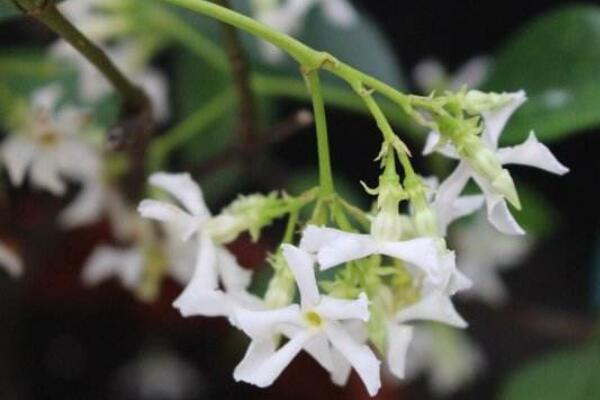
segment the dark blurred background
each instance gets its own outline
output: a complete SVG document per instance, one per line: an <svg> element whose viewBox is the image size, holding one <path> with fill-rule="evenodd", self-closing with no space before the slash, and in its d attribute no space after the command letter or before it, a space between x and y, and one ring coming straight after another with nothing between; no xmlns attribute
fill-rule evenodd
<svg viewBox="0 0 600 400"><path fill-rule="evenodd" d="M29 268L25 279L15 282L0 279L0 399L172 399L173 392L146 398L126 385L156 364L164 368L153 383L184 387L181 399L365 399L367 395L355 376L346 388L332 387L324 371L302 354L271 389L259 390L233 381L232 370L245 351L245 339L224 321L199 318L182 319L170 304L180 290L174 283L166 283L160 301L151 305L141 304L114 282L89 290L82 288L77 272L96 242L109 234L105 225L62 234L42 243L35 240L51 223L47 216L58 210L58 203L49 196L12 189L10 201L13 212L6 219L29 238L23 247ZM471 324L469 333L485 352L488 367L475 383L456 393L451 399L494 399L510 371L543 352L583 342L591 333L594 322L594 258L600 235L599 149L600 140L597 129L553 143L554 155L572 170L564 179L535 171L517 171L516 176L545 194L560 217L557 230L541 241L523 264L505 274L512 298L507 308L495 309L476 303L460 302L459 307ZM452 71L474 55L494 53L524 23L546 11L571 2L533 0L521 2L356 0L354 4L380 21L407 75L422 58L436 57ZM374 130L371 120L346 112L330 111L331 142L346 140L347 146L334 146L333 163L350 183L375 182L377 172L371 164L379 145L377 136L361 133ZM307 158L314 145L309 129L275 148L276 158L290 168L304 168L316 160ZM430 399L424 379L402 386L387 383L379 399ZM246 267L262 266L262 258L270 246L269 238L255 246L244 238L232 246ZM0 26L1 45L30 40L38 34L25 20ZM306 106L300 103L287 102L284 107L291 110Z"/></svg>

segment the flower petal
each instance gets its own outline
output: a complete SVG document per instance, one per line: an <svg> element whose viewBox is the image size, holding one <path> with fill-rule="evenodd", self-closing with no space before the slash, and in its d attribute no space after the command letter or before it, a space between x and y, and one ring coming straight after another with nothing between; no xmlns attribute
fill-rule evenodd
<svg viewBox="0 0 600 400"><path fill-rule="evenodd" d="M346 0L322 0L321 3L326 16L330 19L332 23L339 25L341 27L349 27L356 23L357 19L357 13L351 4Z"/></svg>
<svg viewBox="0 0 600 400"><path fill-rule="evenodd" d="M23 265L22 261L18 255L14 251L4 244L0 242L0 267L3 267L8 274L14 278L20 277L23 273Z"/></svg>
<svg viewBox="0 0 600 400"><path fill-rule="evenodd" d="M508 148L503 148L498 151L498 156L503 164L516 164L534 167L559 175L564 175L570 170L559 162L547 146L538 141L533 130L526 141L520 145Z"/></svg>
<svg viewBox="0 0 600 400"><path fill-rule="evenodd" d="M183 317L199 316L214 317L222 316L223 317L230 317L236 305L232 299L225 293L220 290L214 290L199 288L199 289L185 292L185 296L182 295L177 298L173 304L180 312Z"/></svg>
<svg viewBox="0 0 600 400"><path fill-rule="evenodd" d="M380 362L369 347L356 341L342 326L334 322L330 321L325 326L325 331L333 347L337 349L348 361L357 372L366 387L369 394L373 396L378 392L381 386L380 371Z"/></svg>
<svg viewBox="0 0 600 400"><path fill-rule="evenodd" d="M310 254L294 246L284 244L282 247L284 257L295 278L300 294L302 308L307 308L314 307L319 302L320 296L315 276L314 265L314 261Z"/></svg>
<svg viewBox="0 0 600 400"><path fill-rule="evenodd" d="M317 253L317 259L322 271L346 262L366 257L372 254L376 251L376 241L369 235L355 234L329 228L320 228L313 226L309 226L304 232L300 245L303 250Z"/></svg>
<svg viewBox="0 0 600 400"><path fill-rule="evenodd" d="M84 185L77 197L59 214L58 219L62 227L69 228L73 228L90 224L99 220L102 215L103 209L103 202L104 198L102 185L94 181L91 181Z"/></svg>
<svg viewBox="0 0 600 400"><path fill-rule="evenodd" d="M447 220L449 224L456 220L469 215L473 213L482 207L485 201L485 197L482 195L466 195L460 197L456 200L452 206L450 217Z"/></svg>
<svg viewBox="0 0 600 400"><path fill-rule="evenodd" d="M436 281L440 272L440 266L436 241L431 238L420 238L411 240L396 242L383 242L379 244L378 249L379 253L385 255L403 260L416 266L423 270L432 280Z"/></svg>
<svg viewBox="0 0 600 400"><path fill-rule="evenodd" d="M34 144L30 141L15 135L5 139L4 143L0 149L0 155L3 159L7 169L11 183L17 186L22 185L28 168L36 156L37 150Z"/></svg>
<svg viewBox="0 0 600 400"><path fill-rule="evenodd" d="M203 308L203 304L196 304L197 301L202 301L206 293L210 293L218 289L219 285L217 271L217 248L210 238L207 234L201 234L199 239L198 254L194 274L190 282L173 304L184 316L191 315L199 309Z"/></svg>
<svg viewBox="0 0 600 400"><path fill-rule="evenodd" d="M486 144L493 149L497 149L499 138L507 122L517 108L519 107L527 100L525 92L523 90L508 94L511 98L510 101L500 108L482 113L483 118L485 122L485 128L482 134L482 138Z"/></svg>
<svg viewBox="0 0 600 400"><path fill-rule="evenodd" d="M283 371L303 348L305 344L311 337L313 333L306 331L295 336L279 349L273 353L274 346L270 339L252 342L243 360L234 371L234 378L237 381L243 381L261 387L266 387L272 384L280 375Z"/></svg>
<svg viewBox="0 0 600 400"><path fill-rule="evenodd" d="M252 275L252 271L244 268L239 265L234 255L229 252L224 246L217 246L218 270L223 286L227 292L235 292L244 291L250 284Z"/></svg>
<svg viewBox="0 0 600 400"><path fill-rule="evenodd" d="M369 302L366 293L361 293L357 300L348 300L335 298L328 296L322 296L321 301L315 309L328 320L338 320L357 319L366 322L370 319Z"/></svg>
<svg viewBox="0 0 600 400"><path fill-rule="evenodd" d="M137 288L142 278L144 263L143 254L136 248L122 249L106 246L101 246L95 249L84 265L82 273L82 279L85 285L96 285L112 277L116 277L120 279L124 287L131 289Z"/></svg>
<svg viewBox="0 0 600 400"><path fill-rule="evenodd" d="M458 313L454 307L450 298L445 292L437 290L430 293L416 303L405 308L399 311L394 318L396 322L401 323L409 321L424 320L440 322L460 328L464 328L468 325Z"/></svg>
<svg viewBox="0 0 600 400"><path fill-rule="evenodd" d="M393 323L389 323L387 327L387 341L388 345L387 356L387 360L388 366L392 374L401 379L405 377L406 356L408 349L413 337L413 328L409 326Z"/></svg>
<svg viewBox="0 0 600 400"><path fill-rule="evenodd" d="M35 186L46 189L53 194L58 196L64 194L66 190L66 185L62 180L59 173L57 161L54 157L49 154L39 154L35 160L33 160L31 168L31 181Z"/></svg>
<svg viewBox="0 0 600 400"><path fill-rule="evenodd" d="M502 196L494 194L486 194L487 211L488 219L493 226L501 232L508 235L523 235L526 233L514 218L511 213L504 198Z"/></svg>
<svg viewBox="0 0 600 400"><path fill-rule="evenodd" d="M245 332L250 337L254 339L261 338L265 338L277 334L278 330L278 325L290 323L296 325L300 325L301 316L300 315L300 309L298 305L295 304L282 308L270 310L251 310L239 307L234 310L231 319L232 324Z"/></svg>
<svg viewBox="0 0 600 400"><path fill-rule="evenodd" d="M172 224L180 233L181 240L187 241L198 229L201 223L201 220L194 216L187 213L178 207L174 205L150 199L146 199L141 202L138 207L138 211L142 217Z"/></svg>
<svg viewBox="0 0 600 400"><path fill-rule="evenodd" d="M461 87L465 85L469 88L477 88L487 77L490 67L490 58L485 56L478 56L470 59L456 71L452 77L452 81L449 89L453 91L457 91L461 89Z"/></svg>
<svg viewBox="0 0 600 400"><path fill-rule="evenodd" d="M164 190L180 202L192 215L206 218L210 216L210 212L206 206L200 187L194 181L188 173L172 174L159 172L150 176L149 183Z"/></svg>

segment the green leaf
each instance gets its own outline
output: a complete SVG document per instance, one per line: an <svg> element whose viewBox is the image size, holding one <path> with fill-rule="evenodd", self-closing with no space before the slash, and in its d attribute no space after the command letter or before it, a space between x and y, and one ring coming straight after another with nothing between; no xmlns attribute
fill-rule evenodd
<svg viewBox="0 0 600 400"><path fill-rule="evenodd" d="M581 349L563 351L547 355L514 372L501 394L500 400L591 400L600 398L600 355L596 346L589 345Z"/></svg>
<svg viewBox="0 0 600 400"><path fill-rule="evenodd" d="M4 20L8 19L20 14L20 12L12 2L11 0L0 0L0 23Z"/></svg>
<svg viewBox="0 0 600 400"><path fill-rule="evenodd" d="M319 7L309 14L305 22L304 31L299 35L300 40L317 49L328 52L346 63L371 75L399 89L403 89L405 84L401 74L401 69L393 49L373 19L361 11L357 23L349 27L339 27L327 19Z"/></svg>
<svg viewBox="0 0 600 400"><path fill-rule="evenodd" d="M534 130L541 141L557 140L600 123L600 7L589 5L580 5L562 8L537 18L518 32L497 55L494 69L488 81L484 86L486 90L505 91L526 90L529 100L512 118L502 139L506 143L515 143L525 140L530 130Z"/></svg>

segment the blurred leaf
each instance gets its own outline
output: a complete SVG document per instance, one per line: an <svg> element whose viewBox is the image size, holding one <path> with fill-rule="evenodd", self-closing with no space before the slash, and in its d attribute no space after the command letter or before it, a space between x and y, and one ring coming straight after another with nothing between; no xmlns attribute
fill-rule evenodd
<svg viewBox="0 0 600 400"><path fill-rule="evenodd" d="M15 7L11 1L12 0L0 0L0 22L4 20L15 16L21 13L20 12L16 7Z"/></svg>
<svg viewBox="0 0 600 400"><path fill-rule="evenodd" d="M591 344L583 348L559 352L547 355L516 371L510 378L500 397L501 400L591 400L600 398L600 355L596 345Z"/></svg>
<svg viewBox="0 0 600 400"><path fill-rule="evenodd" d="M506 143L515 143L525 140L530 130L534 130L541 141L556 140L600 123L600 7L589 5L580 5L563 8L537 18L520 30L497 55L494 69L485 87L486 90L505 91L527 90L529 100L512 118L502 139Z"/></svg>
<svg viewBox="0 0 600 400"><path fill-rule="evenodd" d="M319 7L309 14L305 22L304 31L300 34L299 39L318 50L326 51L348 64L369 74L399 89L405 88L405 84L401 74L401 69L393 49L373 19L364 12L359 12L359 17L355 25L348 27L338 27L327 19Z"/></svg>
<svg viewBox="0 0 600 400"><path fill-rule="evenodd" d="M559 214L545 196L531 187L526 185L521 184L517 187L522 206L522 211L512 208L513 215L525 231L541 238L547 237L555 231L559 223Z"/></svg>

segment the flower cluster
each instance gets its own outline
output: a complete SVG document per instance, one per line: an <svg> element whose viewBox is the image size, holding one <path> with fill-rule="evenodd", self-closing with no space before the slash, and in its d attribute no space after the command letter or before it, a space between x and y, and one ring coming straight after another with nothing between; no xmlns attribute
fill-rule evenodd
<svg viewBox="0 0 600 400"><path fill-rule="evenodd" d="M267 291L262 298L248 291L252 277L223 245L232 241L243 231L249 231L256 240L262 228L275 219L297 211L298 199L290 196L254 195L238 199L218 215L212 216L204 203L200 189L187 174L154 174L149 182L169 192L185 209L156 200L144 200L139 207L141 215L174 227L183 243L194 243L198 251L194 275L174 304L184 316L223 316L252 339L247 351L234 373L234 379L263 387L271 385L300 351L305 351L330 373L333 383L344 384L353 368L359 375L370 395L375 395L381 386L380 369L381 359L393 375L402 378L406 376L407 362L416 361L409 371L427 368L419 363L431 365L435 381L439 387L451 386L455 375L467 375L478 357L467 341L463 347L475 357L447 377L449 359L430 360L419 351L420 345L409 351L413 338L421 333L424 338L416 340L417 345L444 330L419 321L431 321L463 329L468 325L453 306L452 296L472 286L471 280L456 265L456 253L448 249L444 237L452 221L476 211L485 204L489 223L499 231L514 235L524 233L510 213L506 200L518 205L518 195L505 164L524 164L562 175L567 171L533 135L522 145L498 149L498 139L509 117L525 99L524 93L493 94L459 93L467 113L482 113L482 127L476 131L459 134L446 130L431 133L425 149L426 154L436 151L459 160L456 169L439 185L435 179L419 177L410 169L402 180L396 169L397 156L402 160L404 148L385 139L380 158L383 170L376 189L367 189L377 200L374 213L363 212L343 202L317 198L315 216L330 212L326 225L305 224L296 246L291 234L272 257L275 273ZM466 185L471 178L481 188L482 194L463 195ZM409 202L408 213L400 212L403 201ZM361 233L355 223L359 219L366 232ZM298 302L294 301L296 288L300 295ZM320 272L329 271L327 280Z"/></svg>

